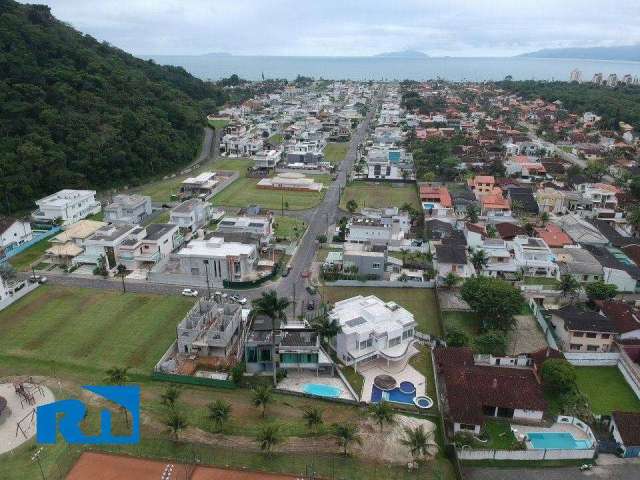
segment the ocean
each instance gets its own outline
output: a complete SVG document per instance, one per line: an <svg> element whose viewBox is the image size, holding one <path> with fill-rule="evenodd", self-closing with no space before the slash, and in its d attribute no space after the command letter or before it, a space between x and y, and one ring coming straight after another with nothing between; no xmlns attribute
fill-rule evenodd
<svg viewBox="0 0 640 480"><path fill-rule="evenodd" d="M249 80L258 80L262 78L282 78L293 79L298 75L337 80L343 79L360 80L423 80L440 78L451 81L481 81L502 80L509 74L516 80L569 80L570 72L574 69L582 70L583 80L590 80L595 73L603 73L605 79L609 73L616 73L620 80L625 73L640 77L640 62L609 61L576 59L545 59L518 57L504 58L391 58L369 57L303 57L202 55L204 56L151 56L157 63L181 66L199 78L215 80L235 74Z"/></svg>

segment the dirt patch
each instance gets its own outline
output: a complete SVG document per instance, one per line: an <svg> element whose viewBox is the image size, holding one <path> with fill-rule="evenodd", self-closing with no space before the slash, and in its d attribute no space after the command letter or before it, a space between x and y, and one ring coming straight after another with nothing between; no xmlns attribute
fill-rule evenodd
<svg viewBox="0 0 640 480"><path fill-rule="evenodd" d="M523 353L530 353L549 346L544 335L534 317L530 315L515 315L516 324L515 328L509 333L508 338L507 355L513 355Z"/></svg>

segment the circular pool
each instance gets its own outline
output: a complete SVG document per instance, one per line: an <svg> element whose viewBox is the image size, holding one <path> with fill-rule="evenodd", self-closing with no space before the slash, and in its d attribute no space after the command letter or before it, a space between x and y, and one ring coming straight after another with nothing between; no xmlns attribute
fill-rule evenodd
<svg viewBox="0 0 640 480"><path fill-rule="evenodd" d="M414 384L410 382L406 381L402 381L401 383L400 381L399 389L401 393L408 394L414 394L416 391Z"/></svg>
<svg viewBox="0 0 640 480"><path fill-rule="evenodd" d="M428 409L432 407L434 403L432 399L430 397L426 396L418 396L414 398L414 403L418 408L423 409Z"/></svg>

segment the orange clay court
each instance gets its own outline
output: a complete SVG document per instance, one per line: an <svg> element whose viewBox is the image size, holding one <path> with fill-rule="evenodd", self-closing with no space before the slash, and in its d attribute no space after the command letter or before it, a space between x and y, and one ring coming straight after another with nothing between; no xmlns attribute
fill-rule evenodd
<svg viewBox="0 0 640 480"><path fill-rule="evenodd" d="M186 468L182 465L159 461L89 452L85 452L80 457L65 479L70 480L186 480ZM191 473L188 480L296 480L295 476L233 470L209 467L197 466Z"/></svg>

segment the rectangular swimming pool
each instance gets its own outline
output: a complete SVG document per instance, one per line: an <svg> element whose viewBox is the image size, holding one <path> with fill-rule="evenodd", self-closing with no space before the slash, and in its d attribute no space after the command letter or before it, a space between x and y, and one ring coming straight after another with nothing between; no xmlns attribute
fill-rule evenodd
<svg viewBox="0 0 640 480"><path fill-rule="evenodd" d="M565 432L533 432L526 434L531 444L534 449L588 449L592 446L590 440L577 440L571 433Z"/></svg>

